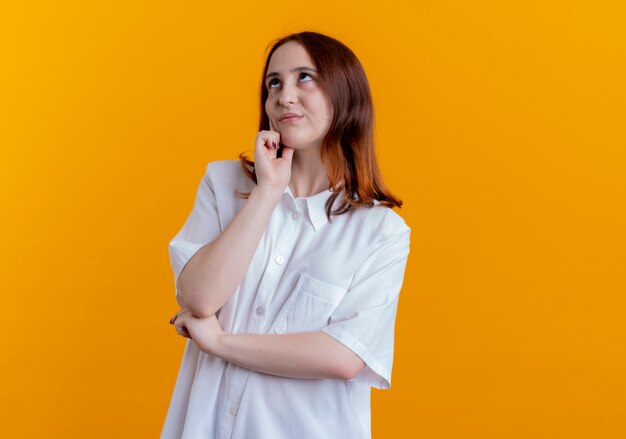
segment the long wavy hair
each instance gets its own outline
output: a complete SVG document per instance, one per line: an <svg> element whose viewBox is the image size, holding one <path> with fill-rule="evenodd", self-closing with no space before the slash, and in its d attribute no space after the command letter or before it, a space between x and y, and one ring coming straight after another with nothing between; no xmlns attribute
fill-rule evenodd
<svg viewBox="0 0 626 439"><path fill-rule="evenodd" d="M326 169L332 192L325 205L327 216L343 214L357 208L374 206L374 200L378 200L380 205L390 207L401 207L403 202L389 191L383 181L376 158L374 139L374 112L370 89L363 66L351 49L336 39L316 32L306 31L288 35L275 41L266 59L261 81L260 94L260 117L259 130L269 130L269 119L265 111L265 103L268 97L268 91L265 85L265 78L271 57L280 46L289 41L296 41L302 45L314 62L318 72L317 80L321 88L330 98L334 111L333 119L321 147L321 159ZM253 161L241 153L239 157L244 171L255 183L257 182ZM336 209L332 210L335 200L342 194L346 195L340 201ZM247 198L249 193L239 194Z"/></svg>

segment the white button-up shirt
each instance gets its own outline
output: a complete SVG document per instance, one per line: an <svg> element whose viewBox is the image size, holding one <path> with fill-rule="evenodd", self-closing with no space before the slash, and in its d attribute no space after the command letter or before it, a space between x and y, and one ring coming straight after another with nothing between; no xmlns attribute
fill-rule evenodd
<svg viewBox="0 0 626 439"><path fill-rule="evenodd" d="M218 321L225 332L234 333L281 334L314 331L323 331L356 353L365 363L365 367L354 379L297 379L270 375L246 369L200 351L193 341L188 338L161 437L167 439L177 438L292 439L370 438L370 387L389 388L393 357L395 316L409 250L410 229L398 214L384 206L361 208L326 219L325 203L331 192L327 191L305 198L294 198L288 186L273 212L246 274L237 290L219 312ZM243 173L239 160L210 162L199 186L192 211L180 231L170 242L169 251L175 282L187 262L202 246L217 238L247 200L235 196L235 191L251 191L255 184Z"/></svg>

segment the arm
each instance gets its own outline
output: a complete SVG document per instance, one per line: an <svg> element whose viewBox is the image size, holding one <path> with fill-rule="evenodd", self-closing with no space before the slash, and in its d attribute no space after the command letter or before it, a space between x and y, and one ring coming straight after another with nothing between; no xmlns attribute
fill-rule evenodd
<svg viewBox="0 0 626 439"><path fill-rule="evenodd" d="M390 387L395 319L399 293L403 282L410 242L410 228L393 216L385 221L387 230L382 233L377 248L366 260L354 276L350 291L339 305L331 317L329 325L317 332L307 332L284 334L227 334L222 330L216 317L197 318L184 309L175 315L173 321L179 334L192 339L200 350L246 368L269 374L299 378L340 378L359 381L381 389Z"/></svg>
<svg viewBox="0 0 626 439"><path fill-rule="evenodd" d="M290 179L293 148L284 147L281 159L275 156L279 140L279 134L273 131L262 131L257 134L255 148L255 169L257 177L257 185L251 192L247 201L220 235L197 251L186 264L178 277L177 288L179 292L179 304L199 317L207 317L214 314L227 302L242 280L248 268L272 213Z"/></svg>
<svg viewBox="0 0 626 439"><path fill-rule="evenodd" d="M211 353L225 360L246 368L268 374L294 378L336 378L348 380L354 377L364 366L364 362L348 348L328 335L322 332L306 332L290 334L224 334L218 338L217 342Z"/></svg>
<svg viewBox="0 0 626 439"><path fill-rule="evenodd" d="M245 275L272 212L283 192L271 188L255 186L246 202L226 228L215 240L203 246L188 262L178 278L181 306L187 308L197 317L207 317L218 311L229 299Z"/></svg>
<svg viewBox="0 0 626 439"><path fill-rule="evenodd" d="M263 373L292 378L335 378L348 380L354 377L364 368L365 364L361 358L340 342L321 331L286 334L228 334L223 331L215 315L205 318L199 318L191 314L189 310L184 309L173 317L170 323L174 324L177 332L181 335L192 339L202 351L243 367Z"/></svg>

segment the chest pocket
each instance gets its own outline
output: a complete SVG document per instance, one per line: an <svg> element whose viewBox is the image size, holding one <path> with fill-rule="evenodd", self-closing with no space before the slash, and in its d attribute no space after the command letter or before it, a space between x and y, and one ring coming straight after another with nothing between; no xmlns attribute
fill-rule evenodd
<svg viewBox="0 0 626 439"><path fill-rule="evenodd" d="M348 289L320 281L302 273L296 286L277 317L273 331L278 334L317 331L328 325L330 317L341 301Z"/></svg>

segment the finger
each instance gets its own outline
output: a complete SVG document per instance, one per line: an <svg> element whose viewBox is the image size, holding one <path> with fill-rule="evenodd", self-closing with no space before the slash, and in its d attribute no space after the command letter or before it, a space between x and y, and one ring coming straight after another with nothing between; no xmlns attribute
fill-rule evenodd
<svg viewBox="0 0 626 439"><path fill-rule="evenodd" d="M191 337L188 331L183 327L176 327L176 330L177 334L187 338L191 338Z"/></svg>
<svg viewBox="0 0 626 439"><path fill-rule="evenodd" d="M186 327L186 319L183 317L179 317L177 321L174 325L176 329L177 332L182 335L181 332L184 333L189 334L189 332L187 328Z"/></svg>
<svg viewBox="0 0 626 439"><path fill-rule="evenodd" d="M279 145L280 138L280 134L272 131L263 130L256 134L255 143L255 154L262 151L263 153L277 149Z"/></svg>
<svg viewBox="0 0 626 439"><path fill-rule="evenodd" d="M182 308L170 319L170 324L172 324L184 313L188 311L186 308Z"/></svg>
<svg viewBox="0 0 626 439"><path fill-rule="evenodd" d="M275 139L271 141L272 146L271 147L272 150L274 151L278 151L281 149L281 145L279 139ZM278 157L280 157L279 155Z"/></svg>

